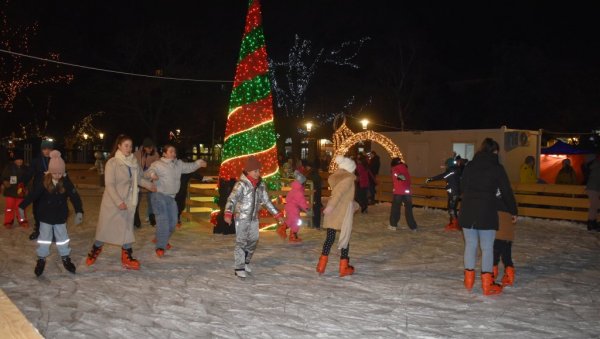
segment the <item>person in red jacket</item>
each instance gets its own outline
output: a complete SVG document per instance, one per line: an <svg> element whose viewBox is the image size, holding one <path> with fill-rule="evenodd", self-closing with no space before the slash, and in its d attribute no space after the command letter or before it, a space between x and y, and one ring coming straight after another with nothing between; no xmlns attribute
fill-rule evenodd
<svg viewBox="0 0 600 339"><path fill-rule="evenodd" d="M391 172L393 184L393 198L388 229L393 231L397 230L397 226L401 216L401 207L403 203L405 207L405 216L407 224L412 231L417 231L417 224L414 218L412 211L411 184L411 180L407 165L399 158L392 158L391 167L392 167Z"/></svg>

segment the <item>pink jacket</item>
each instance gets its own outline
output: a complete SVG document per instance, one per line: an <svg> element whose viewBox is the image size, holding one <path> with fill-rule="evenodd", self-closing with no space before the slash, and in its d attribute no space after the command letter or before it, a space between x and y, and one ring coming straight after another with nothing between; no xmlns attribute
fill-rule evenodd
<svg viewBox="0 0 600 339"><path fill-rule="evenodd" d="M410 195L411 193L410 188L411 190L411 180L410 175L408 169L406 165L401 163L392 168L391 172L394 189L393 187L393 195ZM398 180L399 176L403 176L406 180Z"/></svg>
<svg viewBox="0 0 600 339"><path fill-rule="evenodd" d="M300 218L300 210L308 210L308 204L304 196L304 186L297 181L293 181L291 185L291 191L287 194L286 198L285 211L286 218L285 223L290 227L297 226Z"/></svg>

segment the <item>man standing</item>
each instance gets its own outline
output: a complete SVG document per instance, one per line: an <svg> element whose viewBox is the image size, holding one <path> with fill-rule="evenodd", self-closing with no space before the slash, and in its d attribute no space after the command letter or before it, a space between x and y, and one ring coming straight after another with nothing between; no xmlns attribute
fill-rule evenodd
<svg viewBox="0 0 600 339"><path fill-rule="evenodd" d="M43 180L45 174L48 170L48 166L50 158L50 152L54 149L54 145L52 139L43 139L41 142L41 154L37 157L32 160L31 167L33 171L33 187L40 185ZM29 237L30 240L35 240L39 237L39 232L40 222L38 216L38 209L39 205L38 201L34 201L33 206L34 226L33 231Z"/></svg>
<svg viewBox="0 0 600 339"><path fill-rule="evenodd" d="M149 138L144 138L142 146L134 154L134 155L138 162L138 164L143 173L147 171L152 163L160 159L158 152L155 147L154 142ZM154 215L151 202L151 192L144 189L142 189L139 194L141 195L138 197L141 198L142 193L142 192L147 194L147 213L149 221L152 226L156 225L155 215ZM137 228L141 227L141 221L139 215L139 208L140 204L138 203L136 207L136 210L134 218L134 224ZM142 199L138 199L139 202Z"/></svg>
<svg viewBox="0 0 600 339"><path fill-rule="evenodd" d="M375 204L376 184L377 186L376 180L380 167L380 158L374 150L369 153L369 157L368 166L370 171L373 177L370 177L369 184L370 200L370 204Z"/></svg>

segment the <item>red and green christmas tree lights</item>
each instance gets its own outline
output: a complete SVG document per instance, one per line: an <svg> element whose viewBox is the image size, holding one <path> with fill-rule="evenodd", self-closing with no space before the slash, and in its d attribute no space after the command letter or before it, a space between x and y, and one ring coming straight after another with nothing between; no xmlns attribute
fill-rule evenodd
<svg viewBox="0 0 600 339"><path fill-rule="evenodd" d="M268 75L268 63L259 0L250 0L242 42L230 101L223 153L223 159L220 169L219 177L225 179L238 178L248 157L254 155L263 164L261 173L269 188L276 189L279 184L278 164L277 160L276 135L273 120L273 102L270 81Z"/></svg>

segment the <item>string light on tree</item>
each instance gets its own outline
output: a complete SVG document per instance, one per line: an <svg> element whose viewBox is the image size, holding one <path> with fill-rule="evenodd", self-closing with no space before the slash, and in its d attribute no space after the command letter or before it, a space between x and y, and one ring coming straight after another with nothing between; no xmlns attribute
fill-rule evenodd
<svg viewBox="0 0 600 339"><path fill-rule="evenodd" d="M0 57L0 82L0 107L8 112L12 112L15 100L22 91L33 86L45 84L68 83L73 80L73 75L69 74L53 74L57 72L45 63L35 63L31 62L23 63L21 56L1 54ZM3 49L27 54L29 53L31 40L37 33L38 26L37 23L29 25L14 25L9 22L7 13L9 4L9 0L5 0L0 6L0 19L2 22L2 28L0 28L0 45ZM59 54L55 53L50 53L48 59L55 60L59 60Z"/></svg>
<svg viewBox="0 0 600 339"><path fill-rule="evenodd" d="M265 42L262 26L262 17L259 0L251 0L249 6L231 95L222 154L223 159L218 176L226 180L239 177L246 159L252 155L258 158L262 165L262 175L270 189L278 189L279 180L276 144L276 137L273 119L273 102Z"/></svg>

